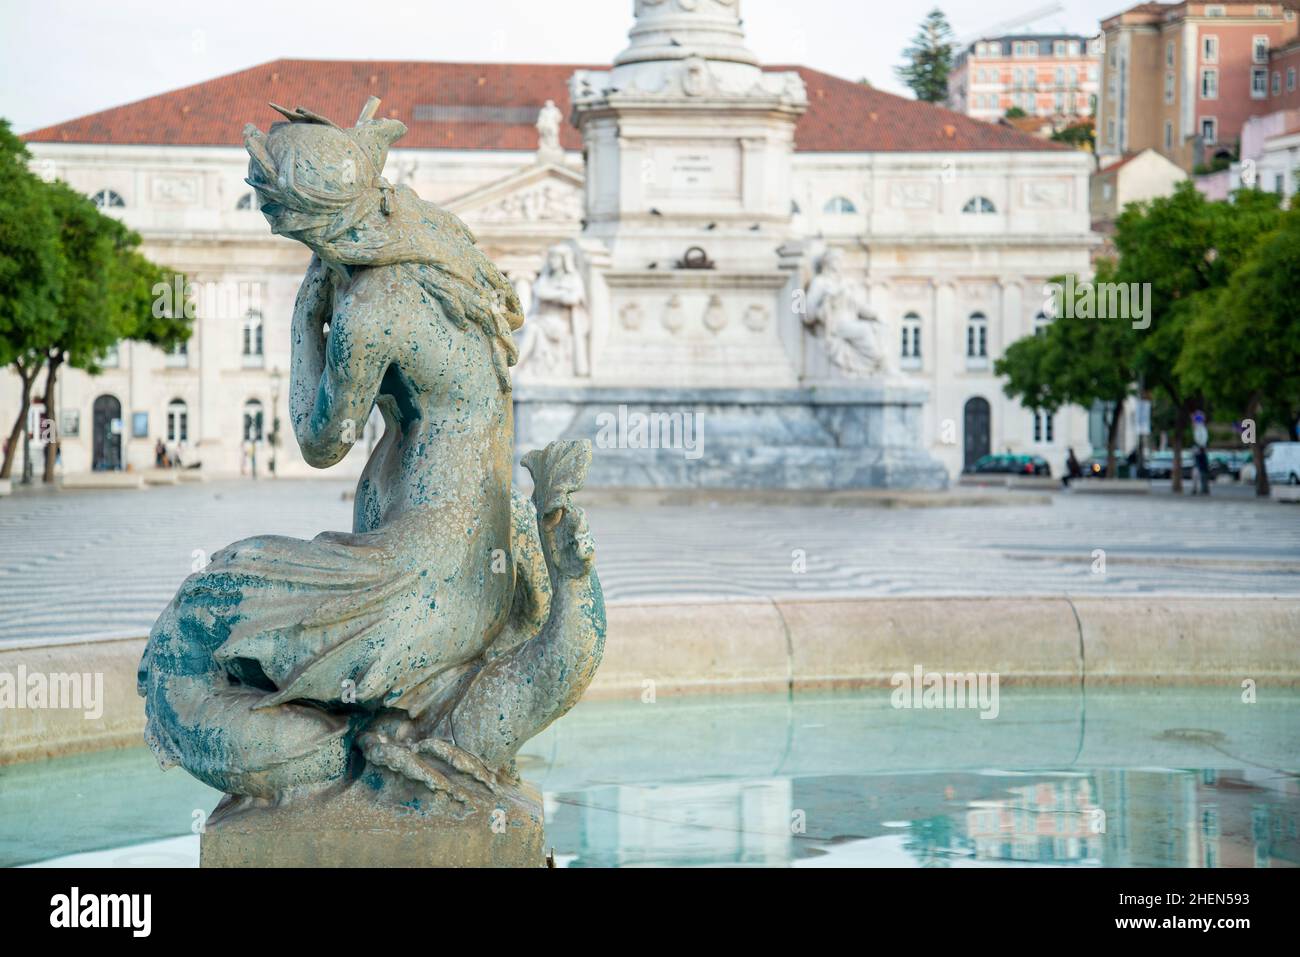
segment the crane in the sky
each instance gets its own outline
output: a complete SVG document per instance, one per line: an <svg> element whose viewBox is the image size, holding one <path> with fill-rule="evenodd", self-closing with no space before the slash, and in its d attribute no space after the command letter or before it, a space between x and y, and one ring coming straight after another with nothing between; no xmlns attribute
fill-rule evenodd
<svg viewBox="0 0 1300 957"><path fill-rule="evenodd" d="M963 37L954 44L954 51L961 51L977 40L985 38L1001 36L1011 32L1022 26L1058 13L1064 10L1064 5L1059 2L1042 6L1015 17L997 23L978 33L968 35Z"/></svg>

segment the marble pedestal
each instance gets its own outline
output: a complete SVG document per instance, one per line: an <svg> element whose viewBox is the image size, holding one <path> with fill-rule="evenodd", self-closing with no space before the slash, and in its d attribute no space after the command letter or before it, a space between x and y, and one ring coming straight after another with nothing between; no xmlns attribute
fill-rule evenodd
<svg viewBox="0 0 1300 957"><path fill-rule="evenodd" d="M947 471L922 447L924 388L890 385L755 389L705 389L518 385L515 390L516 454L559 438L592 440L595 452L587 487L847 489L862 488L939 490L948 487Z"/></svg>
<svg viewBox="0 0 1300 957"><path fill-rule="evenodd" d="M543 812L540 794L527 784L497 795L497 800L470 808L444 800L429 801L429 791L403 805L380 800L364 779L343 792L318 801L294 801L278 807L227 797L218 805L201 836L201 867L540 867L545 865Z"/></svg>

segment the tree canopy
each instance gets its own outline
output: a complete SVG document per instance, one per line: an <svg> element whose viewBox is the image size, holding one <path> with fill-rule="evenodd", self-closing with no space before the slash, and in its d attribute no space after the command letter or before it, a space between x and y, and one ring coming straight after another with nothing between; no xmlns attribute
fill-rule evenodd
<svg viewBox="0 0 1300 957"><path fill-rule="evenodd" d="M189 337L191 319L181 310L155 310L153 289L160 283L171 284L171 274L139 253L141 238L117 220L102 213L90 200L62 182L47 183L28 169L29 151L0 119L0 367L13 366L20 379L19 411L5 444L0 477L9 477L32 400L32 390L41 367L46 369L45 396L46 414L53 417L56 376L63 363L95 373L106 353L122 340L136 340L167 348ZM53 479L53 457L46 460L46 479Z"/></svg>
<svg viewBox="0 0 1300 957"><path fill-rule="evenodd" d="M896 74L914 93L918 100L933 103L945 102L948 94L947 81L952 67L954 37L949 23L941 10L935 7L926 15L910 44L904 51L905 63L896 68Z"/></svg>

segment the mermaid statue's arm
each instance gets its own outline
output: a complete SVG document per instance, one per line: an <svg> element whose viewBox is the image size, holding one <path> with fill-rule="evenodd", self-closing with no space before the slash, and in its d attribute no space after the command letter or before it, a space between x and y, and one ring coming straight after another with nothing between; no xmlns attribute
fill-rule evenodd
<svg viewBox="0 0 1300 957"><path fill-rule="evenodd" d="M367 284L368 276L358 277L352 290L342 294L336 306L334 278L318 258L314 256L297 298L291 331L292 345L290 396L290 412L294 430L305 460L313 467L326 468L339 462L360 438L375 401L386 362L386 353L368 339L375 323L384 321L375 307L367 307L358 315L356 286ZM334 319L327 337L323 331L325 323Z"/></svg>

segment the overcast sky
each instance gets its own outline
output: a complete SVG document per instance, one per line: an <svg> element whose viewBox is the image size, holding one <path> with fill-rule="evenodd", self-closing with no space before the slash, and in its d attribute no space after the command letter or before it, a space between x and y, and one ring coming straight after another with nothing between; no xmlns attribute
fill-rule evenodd
<svg viewBox="0 0 1300 957"><path fill-rule="evenodd" d="M606 63L625 46L634 0L200 0L0 0L0 115L24 132L283 57L347 59ZM892 71L921 18L934 3L903 0L741 0L750 47L765 62L803 65L903 93ZM1049 0L938 0L960 39L995 30L1009 20L1054 6ZM1061 0L1060 11L1033 22L1035 29L1096 33L1100 19L1133 4L1122 0Z"/></svg>

